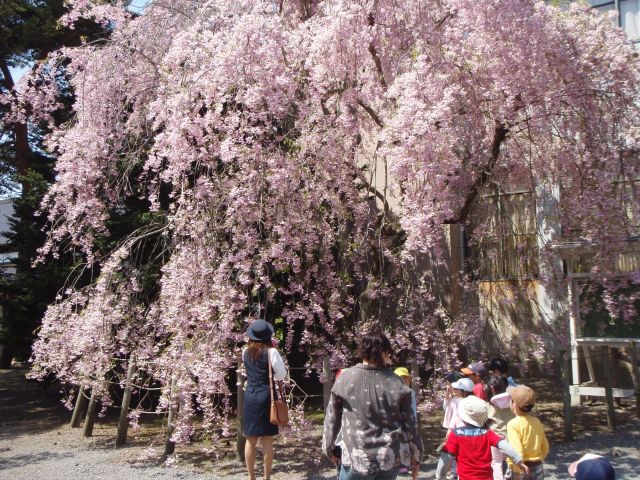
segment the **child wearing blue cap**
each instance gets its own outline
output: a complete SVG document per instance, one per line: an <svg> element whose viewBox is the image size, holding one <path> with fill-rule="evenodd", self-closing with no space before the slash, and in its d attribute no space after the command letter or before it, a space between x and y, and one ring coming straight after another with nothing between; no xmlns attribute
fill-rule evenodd
<svg viewBox="0 0 640 480"><path fill-rule="evenodd" d="M615 472L613 467L609 461L603 456L588 453L575 462L570 465L568 469L569 474L579 480L615 480Z"/></svg>

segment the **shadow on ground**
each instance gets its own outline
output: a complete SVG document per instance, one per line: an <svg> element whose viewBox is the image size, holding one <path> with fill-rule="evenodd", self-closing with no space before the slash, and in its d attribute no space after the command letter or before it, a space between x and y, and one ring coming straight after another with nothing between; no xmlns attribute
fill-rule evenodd
<svg viewBox="0 0 640 480"><path fill-rule="evenodd" d="M58 428L65 424L70 418L70 412L62 405L59 385L55 384L46 385L33 380L28 380L24 377L29 370L23 369L13 369L9 370L0 370L0 436L0 440L10 439L22 435L29 435Z"/></svg>
<svg viewBox="0 0 640 480"><path fill-rule="evenodd" d="M42 452L37 454L19 454L11 456L5 456L0 459L0 470L20 467L26 464L36 464L64 458L69 458L74 455L71 453ZM10 451L10 448L4 451Z"/></svg>

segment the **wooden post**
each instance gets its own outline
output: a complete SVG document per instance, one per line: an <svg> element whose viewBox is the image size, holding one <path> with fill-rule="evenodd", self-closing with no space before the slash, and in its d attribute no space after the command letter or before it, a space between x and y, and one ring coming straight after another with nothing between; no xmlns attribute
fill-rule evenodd
<svg viewBox="0 0 640 480"><path fill-rule="evenodd" d="M631 369L635 393L636 407L637 416L640 417L640 370L638 353L637 346L635 341L630 341L630 353L631 359L632 369Z"/></svg>
<svg viewBox="0 0 640 480"><path fill-rule="evenodd" d="M170 391L170 400L168 417L167 434L165 446L164 459L168 456L173 454L175 450L175 442L171 440L173 434L174 428L173 423L174 423L176 414L179 408L179 405L175 405L175 398L177 391L177 378L173 376Z"/></svg>
<svg viewBox="0 0 640 480"><path fill-rule="evenodd" d="M611 431L615 431L616 427L615 422L615 414L612 387L612 368L610 354L610 350L608 346L603 346L601 350L603 354L603 360L605 384L605 392L607 407L607 419L608 429Z"/></svg>
<svg viewBox="0 0 640 480"><path fill-rule="evenodd" d="M570 387L572 378L571 373L571 352L561 351L562 366L563 392L564 427L564 441L573 441L573 416Z"/></svg>
<svg viewBox="0 0 640 480"><path fill-rule="evenodd" d="M410 371L412 379L412 387L416 400L416 405L419 400L418 394L421 382L420 375L419 365L417 359L413 358L410 363ZM420 414L416 411L416 420L418 428L418 431L424 443L424 433L421 427L421 418Z"/></svg>
<svg viewBox="0 0 640 480"><path fill-rule="evenodd" d="M236 371L237 377L236 385L237 389L237 436L236 447L237 459L241 462L245 462L245 449L246 439L243 434L242 430L243 424L243 408L244 386L243 368L242 359L238 363L238 367Z"/></svg>
<svg viewBox="0 0 640 480"><path fill-rule="evenodd" d="M121 405L121 408L118 425L115 445L118 447L123 446L126 442L127 434L129 423L128 416L132 390L132 378L135 372L136 366L135 355L130 358L126 379L125 388Z"/></svg>
<svg viewBox="0 0 640 480"><path fill-rule="evenodd" d="M413 359L410 363L410 369L412 380L412 388L416 396L416 400L418 400L418 395L421 381L420 380L420 375L419 366L417 360Z"/></svg>
<svg viewBox="0 0 640 480"><path fill-rule="evenodd" d="M95 392L95 388L92 388L90 398L84 423L83 434L84 437L91 437L92 435L95 420L96 400Z"/></svg>
<svg viewBox="0 0 640 480"><path fill-rule="evenodd" d="M464 272L465 259L464 256L464 225L460 223L448 224L448 230L445 225L445 234L448 239L447 244L450 261L449 264L449 282L450 280L448 309L451 316L454 317L458 316L462 308L464 294L461 280Z"/></svg>
<svg viewBox="0 0 640 480"><path fill-rule="evenodd" d="M81 420L85 410L87 402L87 399L84 393L84 385L80 384L78 390L77 398L75 404L75 405L70 424L70 428L77 428L80 426Z"/></svg>
<svg viewBox="0 0 640 480"><path fill-rule="evenodd" d="M578 351L577 337L579 333L579 296L576 285L570 271L568 277L568 288L567 297L569 305L569 325L571 357L572 385L580 385L580 367ZM572 406L581 406L581 395L572 393L571 398L571 402Z"/></svg>
<svg viewBox="0 0 640 480"><path fill-rule="evenodd" d="M326 413L327 406L330 400L332 385L331 372L329 364L329 357L325 356L323 358L323 374L324 378L323 387L323 407Z"/></svg>

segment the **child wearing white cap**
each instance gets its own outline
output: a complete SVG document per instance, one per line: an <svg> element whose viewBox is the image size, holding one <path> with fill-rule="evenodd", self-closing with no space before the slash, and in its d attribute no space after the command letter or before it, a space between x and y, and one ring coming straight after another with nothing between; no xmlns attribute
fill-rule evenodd
<svg viewBox="0 0 640 480"><path fill-rule="evenodd" d="M464 398L473 394L474 383L469 378L459 378L448 387L443 404L445 412L443 423L443 427L448 429L448 432L457 427L462 426L462 422L459 415L459 402Z"/></svg>
<svg viewBox="0 0 640 480"><path fill-rule="evenodd" d="M486 427L488 407L486 402L474 396L470 396L461 400L459 406L459 413L465 426L454 429L449 435L442 451L441 460L445 465L436 475L436 479L442 480L446 477L447 465L455 457L457 461L457 472L459 480L493 480L493 473L491 465L492 459L491 447L496 447L513 459L514 463L520 466L524 471L528 471L528 467L522 463L522 457L501 437Z"/></svg>
<svg viewBox="0 0 640 480"><path fill-rule="evenodd" d="M468 396L473 394L473 390L474 384L470 379L459 376L456 371L444 377L448 383L447 389L443 403L444 414L443 427L447 429L445 440L442 445L438 448L438 452L444 446L449 435L453 429L464 425L459 414L459 402ZM449 470L451 470L455 478L457 469L455 461L450 461L442 456L437 465L436 474L436 478L444 478Z"/></svg>

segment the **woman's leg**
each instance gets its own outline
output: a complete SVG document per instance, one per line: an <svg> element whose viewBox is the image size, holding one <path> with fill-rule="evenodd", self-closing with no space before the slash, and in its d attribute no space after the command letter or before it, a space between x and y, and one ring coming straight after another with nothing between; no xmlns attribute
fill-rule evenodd
<svg viewBox="0 0 640 480"><path fill-rule="evenodd" d="M264 469L264 479L269 480L270 478L272 467L274 453L273 446L273 436L265 436L261 438L262 442L262 446Z"/></svg>
<svg viewBox="0 0 640 480"><path fill-rule="evenodd" d="M256 449L256 445L258 437L254 436L247 436L245 446L245 461L248 473L249 479L251 480L255 480L255 469Z"/></svg>

